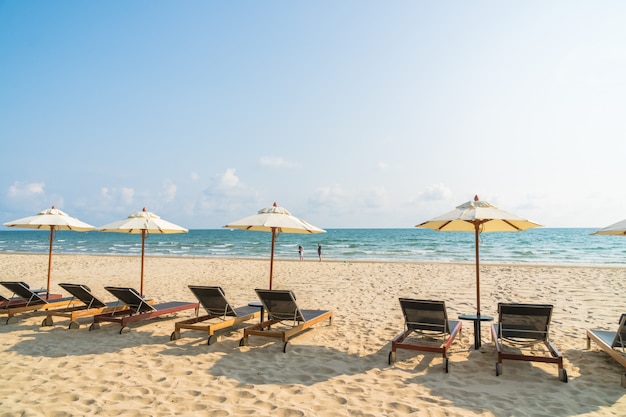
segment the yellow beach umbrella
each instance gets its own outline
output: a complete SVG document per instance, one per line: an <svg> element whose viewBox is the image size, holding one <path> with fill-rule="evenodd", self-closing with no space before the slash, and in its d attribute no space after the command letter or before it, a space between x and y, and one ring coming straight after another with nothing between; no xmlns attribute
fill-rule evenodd
<svg viewBox="0 0 626 417"><path fill-rule="evenodd" d="M223 227L227 228L268 232L272 234L271 246L270 273L269 289L272 289L274 254L275 241L277 234L282 233L314 234L321 233L326 233L326 231L292 215L287 209L278 206L276 202L271 207L262 209L256 214L228 224Z"/></svg>
<svg viewBox="0 0 626 417"><path fill-rule="evenodd" d="M415 227L432 229L437 231L464 232L473 232L475 236L475 250L477 318L480 322L481 309L480 304L480 277L479 234L483 232L517 232L541 226L537 223L499 209L499 208L475 196L473 201L469 201L456 207L454 210L419 224ZM475 348L480 346L480 327L476 326L477 330Z"/></svg>
<svg viewBox="0 0 626 417"><path fill-rule="evenodd" d="M47 279L47 295L49 295L50 289L50 285L53 245L54 235L57 230L89 231L94 229L94 227L77 219L58 209L54 205L50 208L42 211L35 215L4 223L4 226L21 228L49 230L49 257Z"/></svg>
<svg viewBox="0 0 626 417"><path fill-rule="evenodd" d="M596 231L591 234L606 235L617 235L626 236L626 220L621 220L623 221L618 222Z"/></svg>
<svg viewBox="0 0 626 417"><path fill-rule="evenodd" d="M141 234L142 241L140 294L144 296L144 270L145 248L145 240L148 235L152 233L166 234L185 233L189 231L187 229L167 221L161 218L157 215L148 211L144 207L142 211L133 213L126 218L97 228L98 231L105 232L112 232L134 234Z"/></svg>

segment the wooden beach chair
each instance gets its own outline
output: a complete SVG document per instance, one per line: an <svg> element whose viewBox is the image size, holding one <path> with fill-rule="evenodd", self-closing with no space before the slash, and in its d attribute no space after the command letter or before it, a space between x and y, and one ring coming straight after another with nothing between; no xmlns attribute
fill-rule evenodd
<svg viewBox="0 0 626 417"><path fill-rule="evenodd" d="M74 297L82 302L84 305L66 307L66 308L55 310L50 310L46 312L46 318L42 321L42 326L52 326L54 323L53 316L59 317L70 318L68 329L78 329L80 326L78 319L92 317L99 314L110 312L116 310L123 310L129 307L119 301L105 302L101 301L93 294L88 286L80 284L62 283L58 285L60 286Z"/></svg>
<svg viewBox="0 0 626 417"><path fill-rule="evenodd" d="M450 347L462 328L462 322L448 320L446 307L444 301L420 300L405 298L400 298L399 302L405 319L405 329L393 339L388 361L390 365L396 361L396 349L402 349L426 352L442 353L444 370L448 374L449 366L448 352ZM411 337L412 334L418 337Z"/></svg>
<svg viewBox="0 0 626 417"><path fill-rule="evenodd" d="M0 309L3 308L23 306L27 304L28 300L14 293L11 296L11 298L7 298L1 295L0 296ZM63 297L61 294L52 294L44 295L48 291L44 288L39 289L31 289L31 291L37 294L41 297L47 301L58 299ZM25 287L30 289L30 286L26 282L21 282Z"/></svg>
<svg viewBox="0 0 626 417"><path fill-rule="evenodd" d="M592 340L597 343L600 349L604 351L621 365L626 367L626 314L622 314L620 317L617 331L593 330L586 330L587 349L590 349ZM621 383L622 387L626 388L626 374L622 374L621 379Z"/></svg>
<svg viewBox="0 0 626 417"><path fill-rule="evenodd" d="M201 306L206 310L207 314L175 323L175 330L171 335L170 340L176 340L180 338L181 329L194 330L208 333L208 345L214 344L217 340L216 330L231 328L243 322L260 317L260 311L259 307L244 306L235 308L227 301L225 294L221 287L217 286L200 286L190 285L189 288L198 300Z"/></svg>
<svg viewBox="0 0 626 417"><path fill-rule="evenodd" d="M283 344L283 352L286 353L289 343L289 339L295 337L312 326L328 318L330 326L332 322L333 311L321 310L301 310L296 303L296 298L292 291L284 290L267 290L255 289L256 292L263 305L263 309L267 312L268 319L262 322L244 329L244 336L240 341L239 346L248 346L248 338L250 335L282 339Z"/></svg>
<svg viewBox="0 0 626 417"><path fill-rule="evenodd" d="M553 306L544 304L530 304L498 303L498 322L492 325L492 336L497 352L496 375L499 376L502 372L502 363L503 359L551 363L558 364L558 376L561 381L568 382L567 374L563 366L563 357L549 339L549 328ZM546 354L534 353L537 345L543 345Z"/></svg>
<svg viewBox="0 0 626 417"><path fill-rule="evenodd" d="M64 298L60 295L56 294L52 294L48 296L44 295L43 291L32 291L25 282L5 281L0 283L4 287L13 292L12 298L8 300L14 300L21 298L24 302L16 301L11 301L0 308L0 314L7 314L6 324L13 324L17 323L17 319L15 315L22 313L32 312L40 310L49 310L81 304L80 300L77 300L72 297Z"/></svg>
<svg viewBox="0 0 626 417"><path fill-rule="evenodd" d="M198 303L174 301L157 304L152 304L138 293L135 289L126 287L106 287L104 288L121 301L127 307L123 309L116 309L110 312L96 315L93 318L94 320L89 329L90 331L99 329L102 322L112 322L121 324L120 334L130 331L128 324L186 310L194 309L198 313Z"/></svg>

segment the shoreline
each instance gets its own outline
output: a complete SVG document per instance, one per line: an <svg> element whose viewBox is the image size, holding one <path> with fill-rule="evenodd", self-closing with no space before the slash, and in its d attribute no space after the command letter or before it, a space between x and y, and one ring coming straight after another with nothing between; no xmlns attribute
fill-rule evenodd
<svg viewBox="0 0 626 417"><path fill-rule="evenodd" d="M329 258L321 261L317 259L305 259L301 261L297 259L274 258L274 263L324 263L387 264L399 264L440 265L446 265L475 266L475 262L441 261L427 261L358 259L342 260ZM538 268L590 268L613 269L626 269L626 259L624 265L604 264L551 264L529 263L493 263L486 261L480 261L480 267L504 267L508 266ZM245 257L190 256L145 254L144 258L161 259L173 259L190 260L195 259L225 261L234 261L238 260L249 261L270 262L269 255L265 258ZM129 258L141 258L140 254L91 254L69 253L53 253L53 269L54 267L54 259L58 257L84 257ZM0 252L0 257L5 256L41 256L48 259L49 255L41 253L18 253Z"/></svg>

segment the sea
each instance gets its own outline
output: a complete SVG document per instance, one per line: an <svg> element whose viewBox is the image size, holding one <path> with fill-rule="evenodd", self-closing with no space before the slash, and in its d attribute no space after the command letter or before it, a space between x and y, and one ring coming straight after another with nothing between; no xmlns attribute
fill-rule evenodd
<svg viewBox="0 0 626 417"><path fill-rule="evenodd" d="M317 260L317 246L321 243L323 259L339 261L436 262L475 263L475 237L473 233L459 232L439 232L427 229L373 229L327 229L327 233L310 235L284 233L277 236L275 246L275 259L298 260L298 245L304 246L304 260ZM582 266L626 266L626 236L591 235L597 229L579 228L536 228L522 232L482 233L479 238L480 264L512 264ZM269 258L271 247L271 233L230 229L209 229L205 230L192 230L183 234L151 234L146 238L145 251L148 256L226 258ZM58 254L136 256L141 254L141 235L119 233L56 231L53 240L53 253ZM44 254L49 252L49 231L9 229L0 231L0 253Z"/></svg>

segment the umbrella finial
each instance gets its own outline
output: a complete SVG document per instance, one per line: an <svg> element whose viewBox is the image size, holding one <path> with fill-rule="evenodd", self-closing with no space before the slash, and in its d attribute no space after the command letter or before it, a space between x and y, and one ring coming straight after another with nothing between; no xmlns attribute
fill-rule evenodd
<svg viewBox="0 0 626 417"><path fill-rule="evenodd" d="M474 201L479 201L479 198L476 194L474 197Z"/></svg>
<svg viewBox="0 0 626 417"><path fill-rule="evenodd" d="M144 212L148 212L147 211L146 207L143 207L142 211Z"/></svg>
<svg viewBox="0 0 626 417"><path fill-rule="evenodd" d="M278 206L277 202L274 202L273 205L273 207L278 207Z"/></svg>
<svg viewBox="0 0 626 417"><path fill-rule="evenodd" d="M56 206L54 205L52 205L51 209L56 209Z"/></svg>

